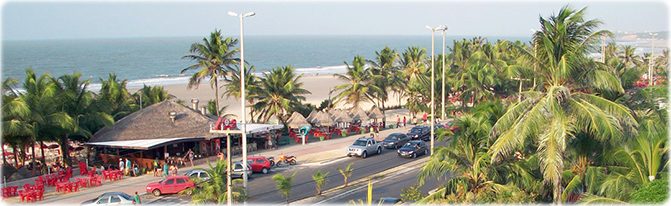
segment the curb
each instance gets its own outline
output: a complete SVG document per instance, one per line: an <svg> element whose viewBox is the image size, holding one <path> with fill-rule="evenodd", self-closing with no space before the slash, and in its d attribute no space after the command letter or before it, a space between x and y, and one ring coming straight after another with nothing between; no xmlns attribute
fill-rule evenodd
<svg viewBox="0 0 671 206"><path fill-rule="evenodd" d="M342 185L336 187L322 192L322 196L313 196L305 198L292 202L290 204L310 205L314 205L321 204L325 201L338 196L347 194L351 191L357 190L363 187L367 187L368 180L373 180L372 184L373 183L389 179L413 169L418 169L417 166L427 162L430 158L422 158L421 160L415 161L405 164L394 167L377 174L374 174L349 182L347 187L343 188Z"/></svg>

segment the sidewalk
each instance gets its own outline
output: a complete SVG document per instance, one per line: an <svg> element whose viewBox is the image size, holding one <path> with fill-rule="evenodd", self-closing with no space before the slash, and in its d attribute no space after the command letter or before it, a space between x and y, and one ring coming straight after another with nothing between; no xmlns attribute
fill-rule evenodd
<svg viewBox="0 0 671 206"><path fill-rule="evenodd" d="M346 149L355 140L362 137L369 137L371 133L351 135L346 137L334 136L329 140L310 142L303 145L299 143L286 146L281 146L277 149L262 150L248 153L248 156L263 156L268 157L272 156L276 157L281 154L297 156L298 164L317 164L345 157ZM150 174L137 177L129 177L116 181L103 181L102 186L83 188L79 190L87 190L92 189L106 191L105 186L109 187L112 184L128 184L132 182L148 182L155 181L157 178ZM189 166L179 167L179 175L196 167L208 169L207 161L211 162L215 162L218 157L214 156L205 158L194 160L194 167ZM391 133L405 133L414 126L409 124L406 129L401 128L385 129L381 131L378 140L382 140ZM23 184L29 184L34 185L36 177L34 177L8 182L7 181L6 186L18 186L21 191ZM67 194L56 192L56 188L45 186L44 201L62 196ZM20 198L18 196L7 198L2 200L2 204L11 204L20 203ZM75 177L80 177L78 168L73 168L73 177L69 180L73 181ZM236 161L241 160L241 155L234 155L231 160ZM44 204L41 202L36 202L33 204ZM144 184L139 187L145 187Z"/></svg>

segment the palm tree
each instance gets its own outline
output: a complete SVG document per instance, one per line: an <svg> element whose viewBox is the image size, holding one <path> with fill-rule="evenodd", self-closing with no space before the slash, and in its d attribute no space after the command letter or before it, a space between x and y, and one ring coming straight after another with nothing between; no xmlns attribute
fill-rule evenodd
<svg viewBox="0 0 671 206"><path fill-rule="evenodd" d="M299 81L303 74L297 75L296 74L292 66L287 66L283 67L277 67L267 73L264 73L262 79L261 77L258 93L251 97L259 100L253 107L259 112L259 119L263 118L265 123L271 116L276 115L283 123L288 117L288 113L293 112L292 108L300 107L302 101L306 100L303 94L310 94L310 92L302 88L303 83Z"/></svg>
<svg viewBox="0 0 671 206"><path fill-rule="evenodd" d="M117 80L117 75L113 73L110 73L108 79L109 80L100 79L102 85L100 90L95 96L97 106L96 107L106 113L112 115L115 121L120 119L129 114L131 111L130 105L132 101L130 93L126 90L127 83L127 79L121 80Z"/></svg>
<svg viewBox="0 0 671 206"><path fill-rule="evenodd" d="M275 174L277 175L272 176L272 179L276 181L278 190L278 192L286 198L286 202L288 205L290 201L290 197L292 190L292 181L296 174L296 172L294 172L292 176L287 178L288 177L284 177L281 173Z"/></svg>
<svg viewBox="0 0 671 206"><path fill-rule="evenodd" d="M214 166L208 161L207 161L209 168L204 170L210 176L210 181L203 181L198 185L200 187L190 188L179 193L182 194L187 194L192 193L192 197L191 203L198 204L226 204L228 196L227 198L226 162L218 160ZM232 192L233 196L232 202L236 202L243 201L248 198L244 194L244 190L238 187L234 187ZM233 182L234 186L242 180L234 180Z"/></svg>
<svg viewBox="0 0 671 206"><path fill-rule="evenodd" d="M8 78L3 82L2 111L2 144L8 143L12 147L15 152L14 154L15 158L19 155L17 148L22 141L30 140L33 135L33 128L29 121L29 117L31 113L29 106L26 103L13 88L19 83L17 79ZM3 164L7 165L6 156L3 155ZM3 154L5 154L4 147L2 147ZM15 160L16 164L18 168L18 160Z"/></svg>
<svg viewBox="0 0 671 206"><path fill-rule="evenodd" d="M389 98L389 90L400 87L402 84L403 79L397 74L399 71L395 64L397 61L399 56L395 49L393 50L387 47L379 52L376 51L376 57L375 61L366 60L373 66L370 69L372 78L370 80L369 84L374 85L380 89L375 92L368 94L378 101L378 107L382 108L383 115L384 114L385 103Z"/></svg>
<svg viewBox="0 0 671 206"><path fill-rule="evenodd" d="M322 173L321 170L317 170L319 171L314 175L312 175L313 180L317 183L316 184L317 195L321 195L322 193L322 186L323 186L328 182L327 179L326 179L329 173L330 172L325 173Z"/></svg>
<svg viewBox="0 0 671 206"><path fill-rule="evenodd" d="M525 142L530 141L538 145L538 156L544 181L553 186L553 203L561 203L562 179L561 174L564 170L564 157L567 142L575 138L578 132L585 132L584 137L596 138L599 142L615 144L624 140L623 131L637 124L628 108L599 96L582 92L581 89L589 89L584 84L588 82L599 87L609 87L614 90L621 90L621 86L611 84L613 77L606 72L583 67L588 60L586 56L588 49L598 41L598 37L608 35L607 31L593 31L601 22L597 20L584 21L585 8L578 11L564 5L557 15L552 16L548 19L540 18L542 29L534 34L535 42L538 42L538 56L534 59L539 63L538 74L545 78L545 91L528 92L527 99L509 109L494 126L489 137L495 140L490 149L492 163L498 162L512 154L514 150L525 147Z"/></svg>
<svg viewBox="0 0 671 206"><path fill-rule="evenodd" d="M370 84L371 75L369 71L365 66L365 61L363 57L357 55L354 59L351 67L346 61L347 70L346 74L334 74L335 77L346 82L345 84L339 85L334 88L334 91L341 91L337 96L338 100L345 100L346 103L352 104L355 108L360 106L362 102L373 101L369 93L373 93L381 91L377 86Z"/></svg>
<svg viewBox="0 0 671 206"><path fill-rule="evenodd" d="M406 81L409 84L416 82L427 85L430 84L429 79L426 74L427 67L423 64L426 59L426 52L425 48L420 49L419 47L414 46L406 49L402 54L400 61L400 65L403 70L403 75Z"/></svg>
<svg viewBox="0 0 671 206"><path fill-rule="evenodd" d="M240 69L238 65L234 66L236 67L229 69L229 75L223 80L227 83L221 87L225 88L224 95L223 93L221 97L226 96L226 98L233 97L240 99L241 97L240 90L241 92L240 75ZM249 68L245 66L245 81L244 79L246 95L245 96L249 104L249 105L253 105L255 100L254 95L259 93L259 89L260 83L258 79L252 72L254 70L254 66L249 67ZM255 112L254 107L251 107L250 115L255 117Z"/></svg>
<svg viewBox="0 0 671 206"><path fill-rule="evenodd" d="M230 38L223 39L220 30L216 30L210 34L210 39L203 38L203 44L199 43L192 43L190 50L191 54L186 55L181 58L185 59L196 60L196 63L186 68L181 71L182 74L189 70L197 70L190 79L187 87L190 89L194 86L199 85L202 79L209 79L211 88L215 89L215 103L218 109L219 107L219 96L218 89L219 91L218 81L220 77L226 74L226 68L239 62L239 60L233 57L238 51L237 49L233 49L237 43L237 40ZM216 116L221 116L218 112Z"/></svg>
<svg viewBox="0 0 671 206"><path fill-rule="evenodd" d="M61 110L71 117L74 123L74 127L68 128L61 128L60 134L57 138L59 145L60 145L64 163L71 165L69 159L69 141L87 142L97 130L103 128L99 125L110 126L114 125L114 120L112 116L104 112L98 110L97 105L93 104L93 93L87 90L90 80L80 81L81 73L76 72L71 75L63 75L57 78L52 78L51 82L55 84L55 89L57 94L56 99L62 101Z"/></svg>
<svg viewBox="0 0 671 206"><path fill-rule="evenodd" d="M340 168L336 169L340 172L344 179L344 186L342 187L347 187L348 183L348 179L351 175L353 171L354 170L350 167L354 164L352 163L351 163L344 169Z"/></svg>
<svg viewBox="0 0 671 206"><path fill-rule="evenodd" d="M140 108L145 108L154 104L158 103L175 98L175 96L170 94L165 90L163 86L151 86L143 85L143 87L134 93L132 98L134 102L130 106L132 111L136 111L142 109Z"/></svg>

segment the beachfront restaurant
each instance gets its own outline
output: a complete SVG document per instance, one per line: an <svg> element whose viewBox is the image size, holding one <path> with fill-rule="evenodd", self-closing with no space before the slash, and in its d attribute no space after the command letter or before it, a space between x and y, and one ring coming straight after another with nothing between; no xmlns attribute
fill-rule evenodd
<svg viewBox="0 0 671 206"><path fill-rule="evenodd" d="M191 108L171 101L164 101L135 112L117 121L113 127L106 127L95 133L86 145L94 148L96 160L106 167L118 165L119 158L127 158L144 168L153 168L153 159L158 158L163 164L167 158L184 158L188 149L192 150L197 158L214 156L221 151L226 151L226 134L211 132L212 127L217 121L218 117L206 114L204 106L199 112L196 100ZM282 125L255 124L247 124L248 151L266 148L262 145L256 144L265 141L265 134L275 134L277 130L282 128ZM233 153L241 150L241 134L231 134L231 145Z"/></svg>

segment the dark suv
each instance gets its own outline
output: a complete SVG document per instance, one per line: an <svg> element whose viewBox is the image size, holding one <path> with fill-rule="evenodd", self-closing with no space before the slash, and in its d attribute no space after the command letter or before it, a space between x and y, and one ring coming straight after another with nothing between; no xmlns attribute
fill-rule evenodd
<svg viewBox="0 0 671 206"><path fill-rule="evenodd" d="M427 126L415 126L417 127L413 127L407 134L407 136L411 138L411 140L418 140L420 139L425 141L429 141L430 139L430 128Z"/></svg>

